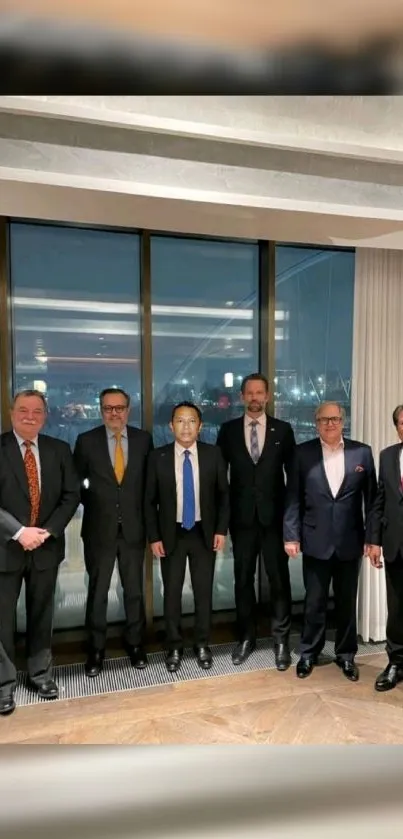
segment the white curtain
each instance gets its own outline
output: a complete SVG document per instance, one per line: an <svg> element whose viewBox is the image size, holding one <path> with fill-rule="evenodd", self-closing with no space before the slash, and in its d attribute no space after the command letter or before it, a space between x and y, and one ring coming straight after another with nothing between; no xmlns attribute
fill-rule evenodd
<svg viewBox="0 0 403 839"><path fill-rule="evenodd" d="M379 463L379 453L382 448L398 441L392 418L392 412L397 405L403 402L403 252L373 249L357 249L355 268L354 325L352 379L352 438L368 443L372 446L377 470ZM365 641L384 641L386 633L386 592L384 570L379 571L370 566L369 560L364 558L360 577L358 601L358 630Z"/></svg>

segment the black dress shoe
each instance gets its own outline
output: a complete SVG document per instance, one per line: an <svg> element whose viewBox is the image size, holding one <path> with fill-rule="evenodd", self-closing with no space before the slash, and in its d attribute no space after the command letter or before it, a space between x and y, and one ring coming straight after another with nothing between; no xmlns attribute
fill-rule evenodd
<svg viewBox="0 0 403 839"><path fill-rule="evenodd" d="M232 661L234 665L239 665L245 662L247 659L255 649L256 645L255 641L249 640L245 640L237 645L235 649L232 654Z"/></svg>
<svg viewBox="0 0 403 839"><path fill-rule="evenodd" d="M179 668L181 664L183 655L183 650L179 648L176 648L169 651L167 655L166 662L166 667L169 672L176 672Z"/></svg>
<svg viewBox="0 0 403 839"><path fill-rule="evenodd" d="M85 672L87 676L92 678L98 676L103 669L104 655L104 650L92 650L89 654L87 660L85 664Z"/></svg>
<svg viewBox="0 0 403 839"><path fill-rule="evenodd" d="M278 671L285 671L290 667L291 663L291 657L288 645L285 643L275 644L275 659L276 667Z"/></svg>
<svg viewBox="0 0 403 839"><path fill-rule="evenodd" d="M142 669L146 668L147 664L147 656L144 650L141 646L137 646L133 647L127 647L127 652L131 662L132 666L138 669Z"/></svg>
<svg viewBox="0 0 403 839"><path fill-rule="evenodd" d="M16 705L15 704L13 692L0 696L0 715L8 715L12 713L15 709Z"/></svg>
<svg viewBox="0 0 403 839"><path fill-rule="evenodd" d="M312 659L306 658L301 657L297 664L296 669L296 673L298 678L305 678L309 676L312 672L316 662Z"/></svg>
<svg viewBox="0 0 403 839"><path fill-rule="evenodd" d="M380 673L375 682L375 690L383 692L395 688L399 681L403 681L403 667L393 663L389 663L382 673Z"/></svg>
<svg viewBox="0 0 403 839"><path fill-rule="evenodd" d="M59 692L57 685L53 679L47 679L42 682L32 685L36 689L39 696L44 699L53 700L58 698Z"/></svg>
<svg viewBox="0 0 403 839"><path fill-rule="evenodd" d="M195 646L194 648L194 652L197 658L198 665L203 669L210 669L212 665L212 654L211 650L208 646L204 646L199 647Z"/></svg>
<svg viewBox="0 0 403 839"><path fill-rule="evenodd" d="M347 661L339 659L336 659L336 663L341 669L344 675L351 681L355 682L359 680L359 671L357 665L352 661Z"/></svg>

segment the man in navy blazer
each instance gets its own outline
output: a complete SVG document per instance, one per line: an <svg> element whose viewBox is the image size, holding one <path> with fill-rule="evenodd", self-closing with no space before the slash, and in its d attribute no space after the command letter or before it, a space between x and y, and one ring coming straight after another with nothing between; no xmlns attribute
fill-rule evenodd
<svg viewBox="0 0 403 839"><path fill-rule="evenodd" d="M297 446L291 479L288 485L284 521L284 534L285 550L290 557L295 557L303 550L303 573L306 592L300 656L296 674L302 679L310 674L325 643L327 602L330 583L333 582L336 622L335 654L337 663L347 678L356 682L360 675L353 659L357 651L356 605L359 572L362 555L366 551L363 509L367 518L376 495L377 485L373 456L370 446L343 437L342 432L345 419L345 410L336 403L325 402L318 406L315 417L319 437Z"/></svg>

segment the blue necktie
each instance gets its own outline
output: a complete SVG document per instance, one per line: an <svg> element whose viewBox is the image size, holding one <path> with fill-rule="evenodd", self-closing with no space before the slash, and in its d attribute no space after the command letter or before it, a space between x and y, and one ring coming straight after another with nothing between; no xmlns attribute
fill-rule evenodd
<svg viewBox="0 0 403 839"><path fill-rule="evenodd" d="M184 454L183 471L183 501L182 524L183 528L189 530L193 528L195 524L195 495L194 488L193 471L189 451L185 450Z"/></svg>

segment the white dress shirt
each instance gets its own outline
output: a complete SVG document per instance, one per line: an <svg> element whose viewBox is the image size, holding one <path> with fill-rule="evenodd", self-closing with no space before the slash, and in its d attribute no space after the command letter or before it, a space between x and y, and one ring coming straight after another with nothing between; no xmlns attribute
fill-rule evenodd
<svg viewBox="0 0 403 839"><path fill-rule="evenodd" d="M175 455L175 471L176 483L177 505L177 522L182 524L183 510L183 465L185 458L184 452L187 450L176 442L174 447ZM195 521L201 521L200 498L199 467L198 458L197 444L195 443L187 449L190 453L190 461L192 466L194 486L195 496Z"/></svg>
<svg viewBox="0 0 403 839"><path fill-rule="evenodd" d="M403 448L402 446L399 457L400 463L400 474L402 485L403 483Z"/></svg>
<svg viewBox="0 0 403 839"><path fill-rule="evenodd" d="M252 429L251 425L254 421L257 423L256 427L259 449L259 454L261 455L264 446L266 434L267 418L265 413L255 419L247 414L244 415L244 423L245 443L250 455L251 452L251 435Z"/></svg>
<svg viewBox="0 0 403 839"><path fill-rule="evenodd" d="M31 442L31 450L35 458L37 469L39 485L39 488L41 488L41 472L39 452L38 441L38 435ZM25 458L26 448L24 439L14 431L15 438L17 440L21 455L23 459ZM26 529L22 525L19 530L16 532L12 538L16 541L19 537L24 529Z"/></svg>
<svg viewBox="0 0 403 839"><path fill-rule="evenodd" d="M342 438L336 448L330 446L321 440L324 465L327 478L333 497L336 497L339 491L343 481L345 473L344 442Z"/></svg>

